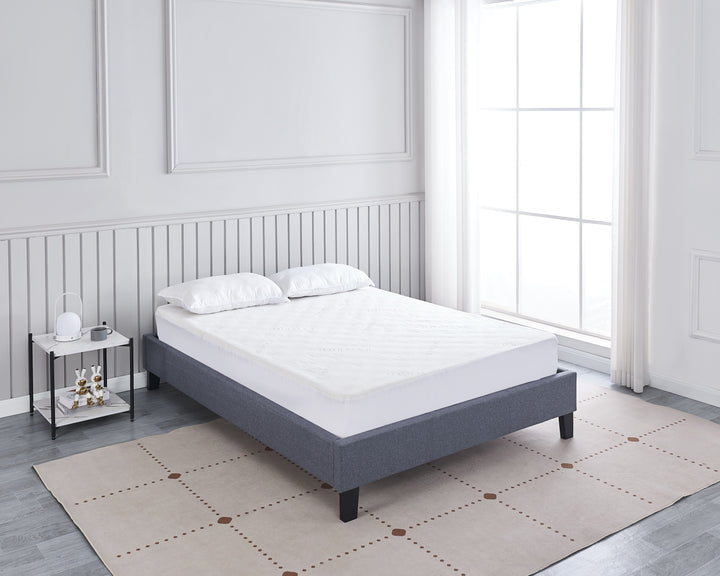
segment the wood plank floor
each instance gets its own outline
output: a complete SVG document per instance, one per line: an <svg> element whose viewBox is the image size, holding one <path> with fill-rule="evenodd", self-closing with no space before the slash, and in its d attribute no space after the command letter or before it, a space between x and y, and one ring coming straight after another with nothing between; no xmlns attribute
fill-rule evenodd
<svg viewBox="0 0 720 576"><path fill-rule="evenodd" d="M39 575L105 575L109 574L80 532L39 480L31 465L108 445L131 440L214 419L215 415L165 384L157 392L147 392L144 388L136 392L136 421L130 423L127 413L59 429L56 442L51 441L49 425L38 415L23 414L0 419L0 574L10 576ZM541 576L717 576L720 572L720 484L716 484L540 572ZM646 401L679 409L720 423L720 409L654 389L648 388L642 396ZM630 394L628 390L610 385L606 375L567 365L592 382Z"/></svg>

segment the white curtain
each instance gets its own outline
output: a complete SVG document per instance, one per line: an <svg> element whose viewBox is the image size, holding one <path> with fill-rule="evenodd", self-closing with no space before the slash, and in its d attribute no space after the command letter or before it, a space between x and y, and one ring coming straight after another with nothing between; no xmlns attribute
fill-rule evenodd
<svg viewBox="0 0 720 576"><path fill-rule="evenodd" d="M454 308L479 313L478 282L479 246L477 236L477 198L467 194L466 145L466 130L468 119L465 103L475 86L468 86L466 67L467 42L465 37L468 29L473 27L479 16L478 8L485 0L425 0L425 114L426 294L429 301Z"/></svg>
<svg viewBox="0 0 720 576"><path fill-rule="evenodd" d="M429 301L454 308L460 308L462 301L462 212L463 196L461 122L462 74L459 56L460 47L459 20L462 15L461 0L426 0L424 6L425 39L425 130L426 270L426 296Z"/></svg>
<svg viewBox="0 0 720 576"><path fill-rule="evenodd" d="M647 383L649 248L649 191L651 184L651 88L653 0L620 0L618 22L616 144L616 180L614 210L613 257L613 301L611 363L611 382L631 388L639 394Z"/></svg>

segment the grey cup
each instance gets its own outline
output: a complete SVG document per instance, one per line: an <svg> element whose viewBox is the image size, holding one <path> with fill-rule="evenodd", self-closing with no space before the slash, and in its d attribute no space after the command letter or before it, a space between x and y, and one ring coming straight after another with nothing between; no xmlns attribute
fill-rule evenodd
<svg viewBox="0 0 720 576"><path fill-rule="evenodd" d="M91 328L91 341L98 341L107 340L108 330L106 326L100 326Z"/></svg>

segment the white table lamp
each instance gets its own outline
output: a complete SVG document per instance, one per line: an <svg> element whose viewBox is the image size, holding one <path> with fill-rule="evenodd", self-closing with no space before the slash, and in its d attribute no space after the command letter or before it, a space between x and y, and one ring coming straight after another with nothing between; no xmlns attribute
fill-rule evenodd
<svg viewBox="0 0 720 576"><path fill-rule="evenodd" d="M70 292L64 292L56 299L55 306L55 340L61 342L72 341L80 339L82 334L82 300L78 294ZM80 304L80 314L72 312L64 312L58 316L57 311L57 307L58 301L66 295L72 295L76 296Z"/></svg>

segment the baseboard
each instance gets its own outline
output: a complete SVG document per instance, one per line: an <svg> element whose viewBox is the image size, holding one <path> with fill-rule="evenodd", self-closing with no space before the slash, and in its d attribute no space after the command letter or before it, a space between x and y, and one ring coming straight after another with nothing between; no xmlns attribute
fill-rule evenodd
<svg viewBox="0 0 720 576"><path fill-rule="evenodd" d="M650 386L656 388L701 402L715 406L720 407L720 389L714 389L695 385L656 373L650 372Z"/></svg>
<svg viewBox="0 0 720 576"><path fill-rule="evenodd" d="M0 401L0 418L29 412L29 395ZM130 386L130 380L129 375L112 378L107 381L107 388L114 392L123 392L129 390ZM146 387L146 372L135 373L134 387L137 389ZM49 397L49 391L33 394L36 401Z"/></svg>
<svg viewBox="0 0 720 576"><path fill-rule="evenodd" d="M586 352L575 349L566 346L558 345L558 356L559 360L580 366L610 375L610 359Z"/></svg>

